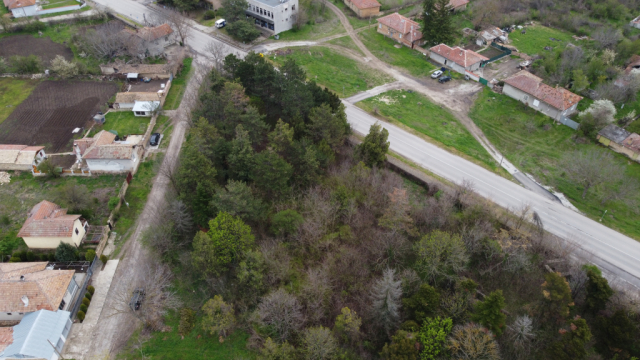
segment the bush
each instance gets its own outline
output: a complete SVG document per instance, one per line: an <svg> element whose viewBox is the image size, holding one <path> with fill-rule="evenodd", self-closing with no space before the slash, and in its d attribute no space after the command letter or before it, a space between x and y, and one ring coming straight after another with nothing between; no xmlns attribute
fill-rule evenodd
<svg viewBox="0 0 640 360"><path fill-rule="evenodd" d="M87 290L92 296L95 292L95 288L93 286L89 285L87 288Z"/></svg>
<svg viewBox="0 0 640 360"><path fill-rule="evenodd" d="M14 72L21 74L32 74L41 72L41 60L38 56L34 55L30 55L26 57L20 56L11 56L10 62ZM42 164L48 161L44 161Z"/></svg>
<svg viewBox="0 0 640 360"><path fill-rule="evenodd" d="M32 252L30 251L26 253L26 258L28 262L32 262L36 260L36 255Z"/></svg>
<svg viewBox="0 0 640 360"><path fill-rule="evenodd" d="M8 261L12 263L18 262L21 262L21 259L19 257L13 256L12 256L10 260Z"/></svg>
<svg viewBox="0 0 640 360"><path fill-rule="evenodd" d="M91 301L89 299L85 298L82 299L82 304L87 306L87 307L89 306Z"/></svg>
<svg viewBox="0 0 640 360"><path fill-rule="evenodd" d="M87 305L83 304L81 305L80 306L80 311L84 313L86 313L88 309Z"/></svg>
<svg viewBox="0 0 640 360"><path fill-rule="evenodd" d="M88 292L86 293L85 294L85 298L90 300L92 299L92 295Z"/></svg>
<svg viewBox="0 0 640 360"><path fill-rule="evenodd" d="M100 261L104 264L106 264L107 260L108 262L108 257L105 255L100 255Z"/></svg>
<svg viewBox="0 0 640 360"><path fill-rule="evenodd" d="M216 12L213 10L207 10L204 14L204 19L207 20L214 19L216 16Z"/></svg>
<svg viewBox="0 0 640 360"><path fill-rule="evenodd" d="M297 211L290 209L278 212L274 215L272 219L271 231L276 235L289 235L295 233L304 220L304 218Z"/></svg>
<svg viewBox="0 0 640 360"><path fill-rule="evenodd" d="M108 207L110 211L113 211L116 207L118 204L120 200L120 198L116 196L112 197L111 197L108 202Z"/></svg>
<svg viewBox="0 0 640 360"><path fill-rule="evenodd" d="M46 28L46 24L42 22L35 20L37 21L32 21L27 24L23 28L25 32L35 32L44 30Z"/></svg>
<svg viewBox="0 0 640 360"><path fill-rule="evenodd" d="M85 312L81 311L80 310L77 314L78 321L79 319L80 321L81 323L85 318Z"/></svg>
<svg viewBox="0 0 640 360"><path fill-rule="evenodd" d="M191 309L185 308L180 311L180 321L178 329L179 334L186 335L190 333L194 326L196 318L195 317L195 312Z"/></svg>
<svg viewBox="0 0 640 360"><path fill-rule="evenodd" d="M73 245L66 243L61 242L56 249L55 257L56 261L63 262L77 261L77 249Z"/></svg>
<svg viewBox="0 0 640 360"><path fill-rule="evenodd" d="M260 35L260 30L255 27L251 22L244 20L238 20L228 25L227 28L228 33L234 37L244 42L250 42L259 37Z"/></svg>
<svg viewBox="0 0 640 360"><path fill-rule="evenodd" d="M49 253L48 256L48 261L52 262L56 261L55 253Z"/></svg>
<svg viewBox="0 0 640 360"><path fill-rule="evenodd" d="M96 256L96 254L95 250L91 249L89 249L85 254L85 259L90 262L94 260Z"/></svg>

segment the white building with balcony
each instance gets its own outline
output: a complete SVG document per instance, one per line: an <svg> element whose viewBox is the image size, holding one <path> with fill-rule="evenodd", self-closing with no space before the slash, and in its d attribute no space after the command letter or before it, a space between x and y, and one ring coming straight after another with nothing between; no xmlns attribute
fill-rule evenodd
<svg viewBox="0 0 640 360"><path fill-rule="evenodd" d="M261 27L266 28L272 31L276 34L292 29L299 9L298 0L248 0L248 7L245 12L248 18L252 18L255 24Z"/></svg>

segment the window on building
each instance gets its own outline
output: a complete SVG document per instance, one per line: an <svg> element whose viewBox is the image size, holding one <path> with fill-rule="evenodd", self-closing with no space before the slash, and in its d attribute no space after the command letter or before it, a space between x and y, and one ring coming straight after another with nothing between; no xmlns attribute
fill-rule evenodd
<svg viewBox="0 0 640 360"><path fill-rule="evenodd" d="M66 305L66 302L63 300L62 300L59 307L59 310L63 310L65 305Z"/></svg>
<svg viewBox="0 0 640 360"><path fill-rule="evenodd" d="M77 236L79 233L79 231L76 227L75 232Z"/></svg>
<svg viewBox="0 0 640 360"><path fill-rule="evenodd" d="M295 5L292 5L292 11L295 10Z"/></svg>
<svg viewBox="0 0 640 360"><path fill-rule="evenodd" d="M19 315L24 315L24 313L19 313Z"/></svg>
<svg viewBox="0 0 640 360"><path fill-rule="evenodd" d="M379 28L383 27L382 26L382 24L379 24Z"/></svg>
<svg viewBox="0 0 640 360"><path fill-rule="evenodd" d="M11 313L7 313L8 316L9 314L9 316L13 314Z"/></svg>
<svg viewBox="0 0 640 360"><path fill-rule="evenodd" d="M141 116L147 115L144 113L146 112L141 111L136 111L135 114Z"/></svg>
<svg viewBox="0 0 640 360"><path fill-rule="evenodd" d="M402 38L402 34L399 34L399 38Z"/></svg>

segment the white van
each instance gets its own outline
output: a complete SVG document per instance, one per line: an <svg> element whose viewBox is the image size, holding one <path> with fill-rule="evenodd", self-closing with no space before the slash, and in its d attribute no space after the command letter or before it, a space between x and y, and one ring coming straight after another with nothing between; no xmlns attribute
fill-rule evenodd
<svg viewBox="0 0 640 360"><path fill-rule="evenodd" d="M226 21L224 19L220 19L215 22L215 27L218 28L222 28L226 25Z"/></svg>

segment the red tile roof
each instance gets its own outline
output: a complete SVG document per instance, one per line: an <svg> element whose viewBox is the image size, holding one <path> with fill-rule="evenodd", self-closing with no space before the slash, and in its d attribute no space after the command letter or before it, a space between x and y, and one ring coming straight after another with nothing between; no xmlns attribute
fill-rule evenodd
<svg viewBox="0 0 640 360"><path fill-rule="evenodd" d="M6 349L7 347L13 343L13 327L0 327L0 353Z"/></svg>
<svg viewBox="0 0 640 360"><path fill-rule="evenodd" d="M36 4L36 0L3 0L4 3L6 7L10 10L18 8L26 7L35 5Z"/></svg>
<svg viewBox="0 0 640 360"><path fill-rule="evenodd" d="M66 215L67 210L61 208L57 205L48 201L45 200L35 205L29 213L28 217L17 236L20 237L72 237L75 221L81 217L81 215Z"/></svg>
<svg viewBox="0 0 640 360"><path fill-rule="evenodd" d="M467 0L450 0L449 2L449 6L453 7L455 9L459 7L463 6L469 3L469 1Z"/></svg>
<svg viewBox="0 0 640 360"><path fill-rule="evenodd" d="M422 38L422 34L420 30L421 27L420 24L412 20L401 15L396 12L378 19L376 20L380 23L406 36L406 40L411 42Z"/></svg>
<svg viewBox="0 0 640 360"><path fill-rule="evenodd" d="M365 9L369 8L380 7L381 5L378 1L374 0L351 0L352 3L359 9Z"/></svg>
<svg viewBox="0 0 640 360"><path fill-rule="evenodd" d="M141 29L135 30L125 29L125 31L138 37L143 40L148 41L153 41L162 37L170 35L173 31L169 24L163 24L156 27L144 27Z"/></svg>
<svg viewBox="0 0 640 360"><path fill-rule="evenodd" d="M448 60L452 61L457 64L465 68L469 67L479 62L489 60L489 59L475 52L470 50L466 50L459 47L452 48L444 44L439 44L439 45L432 47L430 51L442 56Z"/></svg>
<svg viewBox="0 0 640 360"><path fill-rule="evenodd" d="M116 135L110 132L102 130L92 138L85 138L74 141L74 146L77 146L80 151L81 156L86 159L118 159L122 160L131 159L133 151L134 144L126 144L114 143Z"/></svg>
<svg viewBox="0 0 640 360"><path fill-rule="evenodd" d="M630 134L624 141L623 139L622 145L636 152L640 152L640 135L639 135L635 133Z"/></svg>
<svg viewBox="0 0 640 360"><path fill-rule="evenodd" d="M0 281L0 312L30 312L44 309L53 311L57 310L75 273L73 270L49 270L45 269L47 262L29 263L35 265L25 269L24 264L16 263L6 263L0 264L0 273L5 274ZM9 276L6 274L13 274L16 276Z"/></svg>
<svg viewBox="0 0 640 360"><path fill-rule="evenodd" d="M508 78L504 82L524 92L529 94L559 110L563 111L578 103L578 102L584 98L580 96L560 87L555 88L542 83L542 79L525 70L521 70L521 71Z"/></svg>

